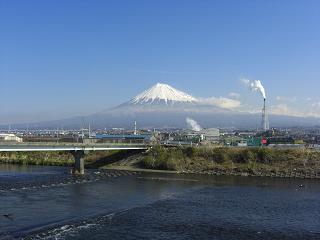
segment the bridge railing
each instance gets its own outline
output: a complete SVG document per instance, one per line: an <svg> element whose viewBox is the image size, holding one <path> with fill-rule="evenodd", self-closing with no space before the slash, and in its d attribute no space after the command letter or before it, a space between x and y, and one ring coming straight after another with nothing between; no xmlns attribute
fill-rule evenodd
<svg viewBox="0 0 320 240"><path fill-rule="evenodd" d="M45 142L24 142L20 143L12 142L0 142L0 146L78 146L82 147L85 146L145 146L149 144L143 143L65 143Z"/></svg>

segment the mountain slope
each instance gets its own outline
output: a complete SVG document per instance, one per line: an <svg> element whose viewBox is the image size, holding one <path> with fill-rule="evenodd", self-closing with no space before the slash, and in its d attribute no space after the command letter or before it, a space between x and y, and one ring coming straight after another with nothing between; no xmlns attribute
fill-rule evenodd
<svg viewBox="0 0 320 240"><path fill-rule="evenodd" d="M119 114L157 112L175 113L179 113L183 112L186 113L199 112L203 113L207 112L214 113L229 113L230 110L211 105L205 104L198 99L186 93L176 89L166 84L161 83L157 83L157 84L146 90L134 97L129 101L122 104L112 109L108 109L108 110L100 113L106 113Z"/></svg>
<svg viewBox="0 0 320 240"><path fill-rule="evenodd" d="M153 86L145 91L141 93L132 99L131 99L129 103L134 104L152 104L156 103L173 104L178 102L189 103L194 103L198 102L198 100L190 95L184 92L178 90L166 84L161 83L157 83L157 84Z"/></svg>

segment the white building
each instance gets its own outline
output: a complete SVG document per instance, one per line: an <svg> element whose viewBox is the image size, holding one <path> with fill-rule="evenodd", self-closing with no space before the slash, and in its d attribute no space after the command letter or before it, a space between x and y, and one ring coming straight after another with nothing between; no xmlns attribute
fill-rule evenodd
<svg viewBox="0 0 320 240"><path fill-rule="evenodd" d="M0 141L11 142L23 142L23 139L13 134L8 134L0 133Z"/></svg>
<svg viewBox="0 0 320 240"><path fill-rule="evenodd" d="M190 141L197 142L204 141L208 142L215 143L219 142L220 133L219 129L215 128L209 128L207 129L203 129L199 131L195 131L188 129L182 131L178 134L173 136L171 140L169 137L169 140L182 141Z"/></svg>
<svg viewBox="0 0 320 240"><path fill-rule="evenodd" d="M219 129L215 128L207 128L209 129L204 129L199 132L199 134L203 135L204 136L204 140L211 142L219 141L220 133Z"/></svg>

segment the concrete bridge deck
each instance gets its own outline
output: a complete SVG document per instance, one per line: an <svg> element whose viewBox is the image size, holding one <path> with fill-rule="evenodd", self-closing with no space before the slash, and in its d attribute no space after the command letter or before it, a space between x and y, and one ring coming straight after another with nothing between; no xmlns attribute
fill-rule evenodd
<svg viewBox="0 0 320 240"><path fill-rule="evenodd" d="M33 144L29 144L23 143L25 144L0 144L0 152L16 152L21 151L19 152L36 151L100 151L123 150L141 150L146 149L149 147L147 145L139 144L76 144L78 143L72 144L46 144L39 143Z"/></svg>

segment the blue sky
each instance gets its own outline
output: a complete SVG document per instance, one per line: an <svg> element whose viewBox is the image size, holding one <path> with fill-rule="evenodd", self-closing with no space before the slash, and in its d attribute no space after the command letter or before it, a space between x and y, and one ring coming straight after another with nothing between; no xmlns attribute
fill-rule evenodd
<svg viewBox="0 0 320 240"><path fill-rule="evenodd" d="M251 92L241 83L239 79L261 80L266 89L270 108L274 113L294 115L320 115L319 93L320 85L320 0L265 0L187 1L178 0L146 1L126 1L70 0L66 1L0 0L0 123L9 123L61 118L92 113L109 108L128 100L135 95L158 82L164 82L198 97L211 98L235 98L231 93L237 93L237 101L241 102L241 110L253 110L260 109L260 95Z"/></svg>

